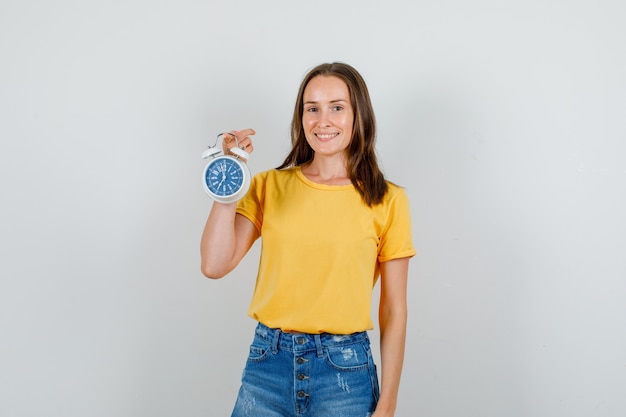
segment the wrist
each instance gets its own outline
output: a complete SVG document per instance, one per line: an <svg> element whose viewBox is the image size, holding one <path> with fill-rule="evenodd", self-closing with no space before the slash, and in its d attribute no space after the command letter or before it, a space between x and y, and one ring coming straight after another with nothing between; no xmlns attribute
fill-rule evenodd
<svg viewBox="0 0 626 417"><path fill-rule="evenodd" d="M376 411L380 413L388 414L389 415L393 415L396 409L396 401L394 400L387 399L383 397L381 397L378 402L376 407Z"/></svg>

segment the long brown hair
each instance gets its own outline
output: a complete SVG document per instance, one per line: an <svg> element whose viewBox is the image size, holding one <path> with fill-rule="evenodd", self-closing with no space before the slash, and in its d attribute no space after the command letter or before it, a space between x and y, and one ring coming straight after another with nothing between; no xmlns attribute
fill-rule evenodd
<svg viewBox="0 0 626 417"><path fill-rule="evenodd" d="M317 76L336 76L345 82L350 93L351 104L354 111L354 119L352 136L347 151L347 168L349 176L353 185L367 205L371 206L381 202L387 190L388 186L383 174L378 165L375 152L376 122L367 86L361 75L353 67L344 63L337 62L322 64L312 69L305 77L300 86L294 110L291 126L291 133L292 149L284 161L277 169L282 169L307 163L313 159L314 152L307 142L302 124L304 90L310 81Z"/></svg>

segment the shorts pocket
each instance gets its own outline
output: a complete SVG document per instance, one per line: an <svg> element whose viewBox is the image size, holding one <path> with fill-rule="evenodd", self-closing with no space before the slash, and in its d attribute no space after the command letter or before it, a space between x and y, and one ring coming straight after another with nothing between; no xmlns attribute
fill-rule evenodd
<svg viewBox="0 0 626 417"><path fill-rule="evenodd" d="M372 392L375 402L377 403L380 397L380 390L377 372L377 368L374 364L370 369L370 375L372 386Z"/></svg>
<svg viewBox="0 0 626 417"><path fill-rule="evenodd" d="M248 357L248 361L258 362L262 361L267 358L271 350L271 345L264 341L256 338L250 346Z"/></svg>
<svg viewBox="0 0 626 417"><path fill-rule="evenodd" d="M334 368L341 371L355 371L364 369L368 367L370 362L369 358L370 352L360 343L348 344L350 345L325 347L327 362Z"/></svg>

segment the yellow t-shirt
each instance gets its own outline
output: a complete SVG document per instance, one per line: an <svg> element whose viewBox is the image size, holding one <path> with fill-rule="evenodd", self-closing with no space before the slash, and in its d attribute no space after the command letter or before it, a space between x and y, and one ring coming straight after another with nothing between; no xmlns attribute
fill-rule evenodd
<svg viewBox="0 0 626 417"><path fill-rule="evenodd" d="M237 212L250 220L260 232L262 243L261 256L256 285L248 313L253 318L269 327L298 332L348 334L373 328L370 311L372 291L379 274L379 262L414 256L408 199L403 189L391 183L382 204L371 207L367 206L352 185L332 186L315 183L304 176L299 167L283 170L271 170L256 175L246 196L238 202Z"/></svg>

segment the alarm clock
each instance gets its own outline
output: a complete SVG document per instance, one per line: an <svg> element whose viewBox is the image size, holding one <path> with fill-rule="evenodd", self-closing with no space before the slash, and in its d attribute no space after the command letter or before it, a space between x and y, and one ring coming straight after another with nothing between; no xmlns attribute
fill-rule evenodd
<svg viewBox="0 0 626 417"><path fill-rule="evenodd" d="M231 203L236 201L243 197L249 188L250 182L250 172L248 167L242 158L249 159L250 154L240 148L238 139L235 135L228 133L220 133L217 137L215 145L211 146L202 153L202 159L210 159L203 172L203 187L207 194L214 200L221 203ZM228 150L235 155L225 154L219 155L223 152L216 147L218 138L225 135L234 136L236 141L236 146Z"/></svg>

